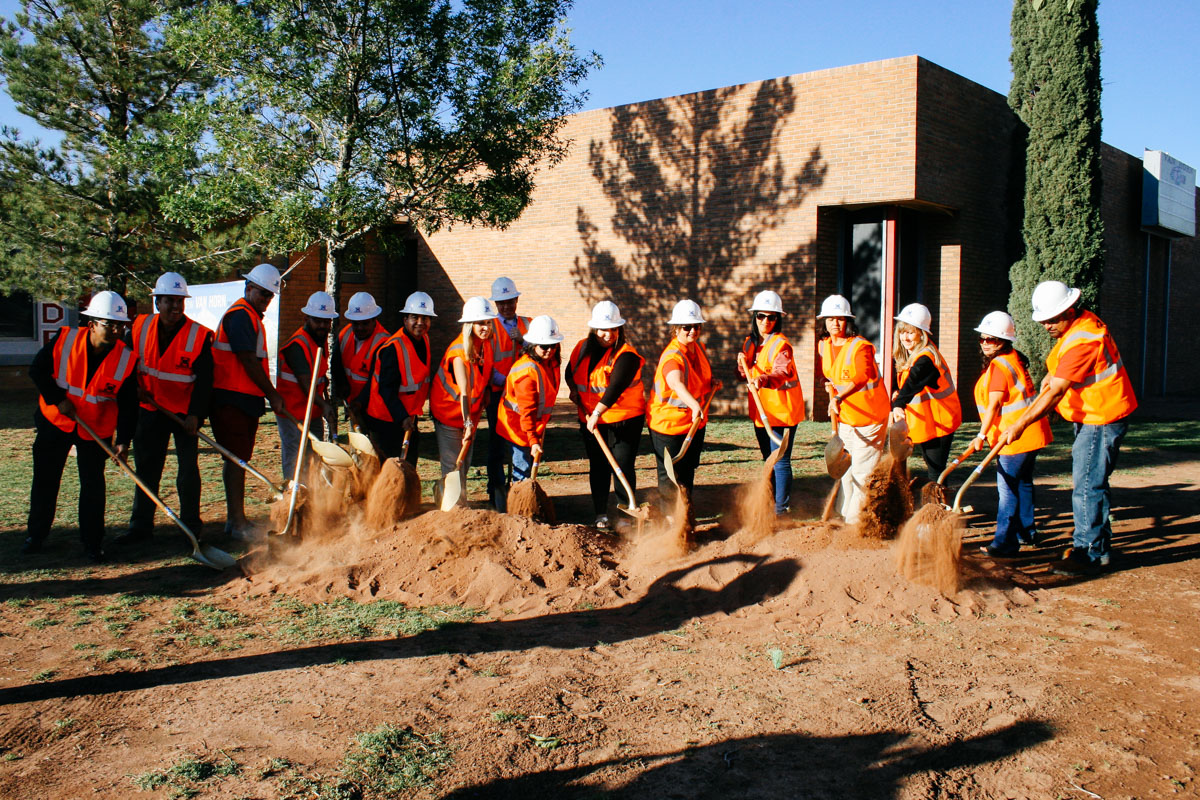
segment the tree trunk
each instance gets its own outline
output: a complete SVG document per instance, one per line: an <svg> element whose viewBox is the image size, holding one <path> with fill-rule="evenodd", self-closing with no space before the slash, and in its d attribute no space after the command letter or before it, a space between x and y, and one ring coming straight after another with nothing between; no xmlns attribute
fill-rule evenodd
<svg viewBox="0 0 1200 800"><path fill-rule="evenodd" d="M338 407L334 377L333 356L334 350L338 345L338 324L341 320L335 319L330 329L326 344L327 361L326 376L330 399L330 411L326 418L326 441L334 441L337 435L338 419ZM324 241L326 257L326 275L325 290L333 299L335 309L340 308L341 277L340 272L340 248L331 238Z"/></svg>

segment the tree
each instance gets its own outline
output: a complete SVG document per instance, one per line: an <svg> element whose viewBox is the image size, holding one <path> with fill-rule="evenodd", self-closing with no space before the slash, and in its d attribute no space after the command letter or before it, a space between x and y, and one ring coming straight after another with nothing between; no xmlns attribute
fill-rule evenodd
<svg viewBox="0 0 1200 800"><path fill-rule="evenodd" d="M22 10L3 22L0 34L0 77L18 110L45 128L63 134L58 145L43 147L39 141L25 141L16 129L0 129L0 172L5 190L0 197L0 249L4 253L0 287L52 297L74 297L101 287L126 292L129 279L151 285L158 273L170 268L194 278L220 266L205 259L186 261L211 246L163 216L158 201L164 182L149 169L149 156L161 143L165 120L177 102L199 89L203 80L198 59L182 57L169 46L168 21L176 0L25 0Z"/></svg>
<svg viewBox="0 0 1200 800"><path fill-rule="evenodd" d="M570 0L254 0L243 3L215 5L192 18L187 52L207 59L219 82L179 119L176 142L179 165L199 151L203 168L182 171L189 179L165 202L173 217L202 229L222 218L252 216L267 248L280 253L321 244L326 255L327 292L340 298L339 257L346 247L372 229L404 218L430 231L455 222L503 227L515 220L529 203L538 164L560 158L566 146L556 135L564 115L578 109L584 96L571 91L598 59L577 56L560 24Z"/></svg>
<svg viewBox="0 0 1200 800"><path fill-rule="evenodd" d="M1040 369L1052 343L1045 331L1030 319L1030 300L1034 287L1043 280L1060 280L1083 291L1081 303L1094 305L1098 298L1104 264L1101 167L1100 46L1097 18L1097 0L1015 0L1011 24L1013 77L1008 102L1028 128L1023 231L1024 256L1010 268L1011 293L1008 307L1016 322L1020 347Z"/></svg>

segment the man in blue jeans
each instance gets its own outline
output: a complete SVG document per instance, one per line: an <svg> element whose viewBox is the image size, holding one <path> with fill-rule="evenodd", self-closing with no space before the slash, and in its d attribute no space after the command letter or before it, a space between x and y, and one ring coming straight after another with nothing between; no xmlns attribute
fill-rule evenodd
<svg viewBox="0 0 1200 800"><path fill-rule="evenodd" d="M1109 479L1116 466L1120 445L1128 429L1127 417L1138 407L1134 391L1116 346L1103 322L1093 313L1076 307L1081 292L1055 280L1039 283L1032 296L1033 316L1057 342L1047 357L1047 375L1036 400L1009 429L1001 433L1000 440L1007 445L1017 439L1027 426L1054 408L1074 426L1072 503L1074 522L1073 545L1062 560L1052 565L1051 572L1064 575L1095 574L1108 565L1111 551L1111 493Z"/></svg>

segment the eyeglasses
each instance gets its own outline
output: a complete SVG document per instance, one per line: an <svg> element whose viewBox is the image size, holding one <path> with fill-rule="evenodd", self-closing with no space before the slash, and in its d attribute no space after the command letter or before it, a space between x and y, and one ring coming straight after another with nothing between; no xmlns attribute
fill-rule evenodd
<svg viewBox="0 0 1200 800"><path fill-rule="evenodd" d="M983 344L1000 345L1004 344L1006 340L991 337L981 336L980 339L980 343Z"/></svg>
<svg viewBox="0 0 1200 800"><path fill-rule="evenodd" d="M775 320L779 317L775 314L769 313L757 313L755 316L756 320L760 321Z"/></svg>
<svg viewBox="0 0 1200 800"><path fill-rule="evenodd" d="M700 330L701 326L700 324L684 324L679 327L685 331L696 331Z"/></svg>

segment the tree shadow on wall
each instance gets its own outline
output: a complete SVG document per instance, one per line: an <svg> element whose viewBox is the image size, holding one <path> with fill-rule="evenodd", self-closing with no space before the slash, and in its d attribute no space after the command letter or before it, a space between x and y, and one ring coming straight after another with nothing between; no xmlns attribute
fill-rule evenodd
<svg viewBox="0 0 1200 800"><path fill-rule="evenodd" d="M758 251L765 235L781 226L813 190L824 182L828 168L817 145L799 169L789 170L778 147L783 122L796 108L795 94L787 78L763 82L747 105L742 100L745 89L727 88L615 108L608 140L590 142L589 160L593 175L613 207L606 231L580 205L576 224L585 250L572 267L574 282L591 304L607 298L617 303L630 324L630 336L648 350L666 344L668 335L664 324L677 300L689 297L700 304L714 324L707 327L706 344L715 369L728 372L747 330L745 310L753 293L769 287L781 294L790 311L806 308L815 293L815 242L799 242L775 263L758 264Z"/></svg>

